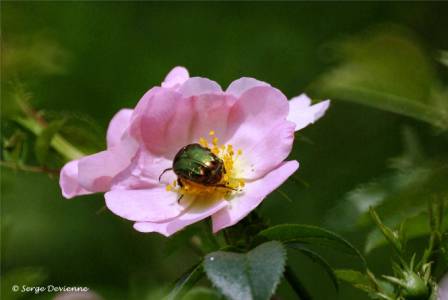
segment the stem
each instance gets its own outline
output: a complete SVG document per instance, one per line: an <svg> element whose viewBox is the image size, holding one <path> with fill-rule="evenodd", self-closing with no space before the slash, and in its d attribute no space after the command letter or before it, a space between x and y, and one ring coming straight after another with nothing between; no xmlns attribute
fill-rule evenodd
<svg viewBox="0 0 448 300"><path fill-rule="evenodd" d="M286 266L285 269L284 276L298 297L302 300L311 300L312 298L308 291L306 289L300 281L297 276L289 266Z"/></svg>
<svg viewBox="0 0 448 300"><path fill-rule="evenodd" d="M8 168L15 170L37 173L43 173L59 175L60 170L56 169L49 169L45 167L33 166L20 164L12 162L2 161L0 161L0 166Z"/></svg>
<svg viewBox="0 0 448 300"><path fill-rule="evenodd" d="M60 135L59 134L55 134L51 142L51 146L59 153L68 160L75 160L87 155L79 150ZM44 130L45 126L37 121L32 119L17 118L15 121L33 133L37 136Z"/></svg>

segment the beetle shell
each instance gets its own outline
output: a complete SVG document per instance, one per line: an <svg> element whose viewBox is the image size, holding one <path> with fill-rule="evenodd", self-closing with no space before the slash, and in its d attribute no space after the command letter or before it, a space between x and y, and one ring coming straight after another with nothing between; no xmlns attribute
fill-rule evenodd
<svg viewBox="0 0 448 300"><path fill-rule="evenodd" d="M191 181L195 183L209 186L218 185L225 173L224 162L209 149L198 144L190 144L180 149L176 155L173 162L173 172L181 179Z"/></svg>

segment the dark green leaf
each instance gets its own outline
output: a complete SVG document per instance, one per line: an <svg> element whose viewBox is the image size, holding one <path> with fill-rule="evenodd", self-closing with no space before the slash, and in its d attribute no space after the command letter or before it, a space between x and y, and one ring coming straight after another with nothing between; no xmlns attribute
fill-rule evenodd
<svg viewBox="0 0 448 300"><path fill-rule="evenodd" d="M359 257L363 264L365 265L365 259L357 249L349 242L337 234L325 229L316 226L295 224L284 224L271 227L260 232L260 235L271 240L276 240L284 242L304 242L322 244L344 251L345 253Z"/></svg>
<svg viewBox="0 0 448 300"><path fill-rule="evenodd" d="M441 102L434 97L440 88L440 83L436 77L434 67L429 55L420 46L418 41L412 35L400 28L389 28L376 30L369 35L344 41L336 45L336 52L342 57L339 65L323 76L310 88L318 98L326 98L346 100L401 114L424 121L444 129L448 129L448 98Z"/></svg>
<svg viewBox="0 0 448 300"><path fill-rule="evenodd" d="M276 241L272 241L260 245L247 253L238 253L218 251L207 255L204 262L204 266L208 277L217 288L225 295L231 299L238 300L242 299L249 300L267 300L274 292L282 276L286 260L286 253L282 244Z"/></svg>
<svg viewBox="0 0 448 300"><path fill-rule="evenodd" d="M288 244L289 249L290 248L298 251L310 258L314 262L320 265L325 271L329 276L336 290L340 289L339 288L338 281L333 269L327 261L320 255L316 252L297 243L291 243L293 244Z"/></svg>
<svg viewBox="0 0 448 300"><path fill-rule="evenodd" d="M38 136L35 145L35 151L36 157L38 161L41 165L45 165L47 161L48 151L49 153L51 143L53 138L64 125L66 120L57 120L59 121L54 121L49 124Z"/></svg>
<svg viewBox="0 0 448 300"><path fill-rule="evenodd" d="M166 300L173 300L182 299L182 296L189 290L203 277L204 273L202 262L193 267L180 277L177 281L175 285L169 294L166 298Z"/></svg>

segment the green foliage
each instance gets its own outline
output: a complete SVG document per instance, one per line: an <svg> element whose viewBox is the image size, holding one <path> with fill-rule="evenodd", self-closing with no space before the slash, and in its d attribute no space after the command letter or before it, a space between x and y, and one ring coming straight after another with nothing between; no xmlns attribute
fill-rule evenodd
<svg viewBox="0 0 448 300"><path fill-rule="evenodd" d="M40 133L37 138L35 145L35 152L37 160L41 165L47 165L48 156L51 144L54 137L60 130L64 125L66 121L64 120L60 120L58 121L54 121L48 124Z"/></svg>
<svg viewBox="0 0 448 300"><path fill-rule="evenodd" d="M204 266L207 276L218 289L225 295L231 299L237 300L241 299L254 300L267 300L274 292L281 278L285 266L286 258L286 252L282 244L276 241L272 241L263 244L246 253L236 253L219 251L208 254L205 258L204 262Z"/></svg>
<svg viewBox="0 0 448 300"><path fill-rule="evenodd" d="M218 293L218 292L214 290L209 288L199 287L195 287L185 294L185 296L181 299L184 300L222 300L223 296Z"/></svg>
<svg viewBox="0 0 448 300"><path fill-rule="evenodd" d="M166 300L175 300L182 299L182 296L188 291L204 276L204 272L202 262L193 267L182 275L176 282L169 294L166 298Z"/></svg>
<svg viewBox="0 0 448 300"><path fill-rule="evenodd" d="M304 242L313 244L314 243L327 246L332 248L341 250L345 253L358 257L365 266L365 260L359 251L349 242L340 236L328 230L316 226L293 224L283 224L281 225L274 226L260 232L260 235L270 240L276 240L288 243Z"/></svg>
<svg viewBox="0 0 448 300"><path fill-rule="evenodd" d="M337 54L340 58L340 63L333 69L324 75L312 85L311 91L320 98L325 98L346 100L401 114L421 120L443 129L448 129L448 95L443 90L434 68L433 61L420 45L416 38L401 28L388 27L375 30L358 38L353 38L337 44L336 49Z"/></svg>
<svg viewBox="0 0 448 300"><path fill-rule="evenodd" d="M370 232L368 233L365 248L366 253L386 243L385 237L379 232L377 228L373 228L368 213L369 207L374 207L386 225L392 227L397 227L404 222L403 233L408 239L429 235L430 231L429 222L424 220L429 199L446 199L448 195L448 187L445 182L448 177L448 167L445 156L429 158L422 149L420 141L412 130L406 127L403 133L404 147L405 151L402 155L391 160L392 172L368 183L362 184L354 190L348 193L346 197L330 212L327 218L327 226L347 231L351 231L363 228L368 228Z"/></svg>
<svg viewBox="0 0 448 300"><path fill-rule="evenodd" d="M365 274L358 271L352 270L345 270L339 269L341 270L335 270L335 274L338 279L342 281L346 282L352 285L357 288L369 293L372 293L376 291L376 288L374 283L369 276L365 275Z"/></svg>
<svg viewBox="0 0 448 300"><path fill-rule="evenodd" d="M330 278L337 292L339 289L339 287L336 275L333 269L327 261L326 259L316 252L300 244L296 243L287 244L288 248L296 250L303 254L309 258L314 262L323 268Z"/></svg>

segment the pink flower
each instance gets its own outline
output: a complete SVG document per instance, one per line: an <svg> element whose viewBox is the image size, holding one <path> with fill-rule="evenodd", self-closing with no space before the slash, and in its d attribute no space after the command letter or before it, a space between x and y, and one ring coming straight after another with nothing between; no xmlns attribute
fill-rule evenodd
<svg viewBox="0 0 448 300"><path fill-rule="evenodd" d="M439 281L438 291L438 295L437 300L448 300L448 272L447 275L446 273L440 282Z"/></svg>
<svg viewBox="0 0 448 300"><path fill-rule="evenodd" d="M314 122L324 114L329 105L329 100L313 105L305 94L288 101L280 91L263 82L250 78L241 78L231 83L225 92L216 82L203 78L190 76L184 67L176 67L167 76L161 86L150 89L142 98L134 109L122 109L111 120L107 133L107 150L67 163L61 171L60 184L64 197L69 198L79 195L105 191L106 206L119 216L135 222L134 229L143 232L158 232L168 237L186 226L212 216L214 233L235 224L260 204L265 197L279 186L298 169L298 161L285 161L291 151L295 132ZM182 181L183 187L176 184L177 175L172 171L165 172L159 181L159 177L164 170L172 167L175 155L183 147L196 142L208 148L223 161L226 171L220 183L222 187L204 186Z"/></svg>

